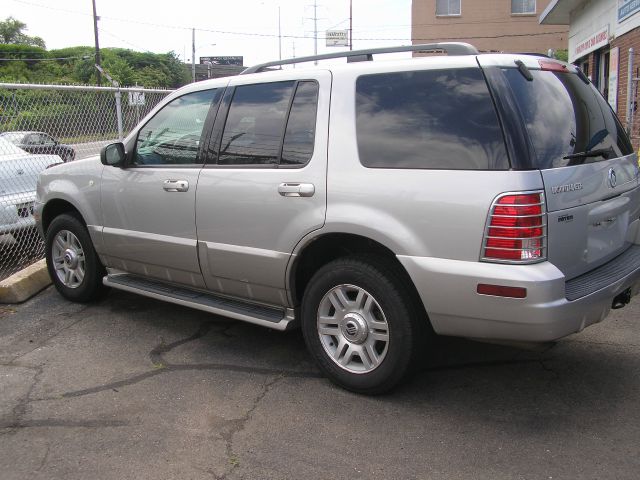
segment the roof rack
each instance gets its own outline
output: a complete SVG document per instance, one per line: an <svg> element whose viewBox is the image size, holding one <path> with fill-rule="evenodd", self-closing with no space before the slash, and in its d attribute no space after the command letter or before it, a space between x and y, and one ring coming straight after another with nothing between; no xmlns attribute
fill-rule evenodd
<svg viewBox="0 0 640 480"><path fill-rule="evenodd" d="M302 57L273 61L255 65L244 70L241 74L257 73L269 67L291 64L302 63L312 61L339 58L347 58L347 62L372 61L372 54L380 54L413 51L445 51L449 56L466 55L477 55L479 52L475 47L467 43L457 42L440 42L442 43L423 44L360 50L346 51L335 53L326 54Z"/></svg>

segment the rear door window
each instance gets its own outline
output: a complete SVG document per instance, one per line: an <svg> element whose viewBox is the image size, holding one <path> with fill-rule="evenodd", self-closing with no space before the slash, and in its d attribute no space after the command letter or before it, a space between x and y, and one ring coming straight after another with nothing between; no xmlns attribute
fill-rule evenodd
<svg viewBox="0 0 640 480"><path fill-rule="evenodd" d="M295 81L285 81L236 87L227 118L221 143L218 164L223 165L253 165L278 164L281 144L287 114L295 85Z"/></svg>
<svg viewBox="0 0 640 480"><path fill-rule="evenodd" d="M366 167L381 168L486 170L509 169L509 163L501 127L483 74L478 68L417 71L365 75L358 78L356 84L357 143L361 163Z"/></svg>
<svg viewBox="0 0 640 480"><path fill-rule="evenodd" d="M627 155L633 153L633 149L625 132L609 105L595 88L581 79L576 74L550 71L530 70L533 80L529 81L516 69L509 68L503 70L523 120L534 150L534 157L529 168L547 169L595 162ZM585 152L590 152L590 156L580 156Z"/></svg>
<svg viewBox="0 0 640 480"><path fill-rule="evenodd" d="M318 96L318 83L314 81L305 81L299 83L293 100L284 138L281 161L281 164L288 165L302 165L308 162L313 154Z"/></svg>

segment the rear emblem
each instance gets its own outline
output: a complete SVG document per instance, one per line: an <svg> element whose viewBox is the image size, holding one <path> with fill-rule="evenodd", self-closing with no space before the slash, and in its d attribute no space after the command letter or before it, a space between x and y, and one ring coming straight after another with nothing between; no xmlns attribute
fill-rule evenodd
<svg viewBox="0 0 640 480"><path fill-rule="evenodd" d="M573 183L571 184L562 185L558 186L555 186L551 188L552 194L564 193L569 192L575 191L584 189L582 183Z"/></svg>
<svg viewBox="0 0 640 480"><path fill-rule="evenodd" d="M615 188L617 184L617 180L615 170L612 168L610 168L608 174L608 181L611 188Z"/></svg>

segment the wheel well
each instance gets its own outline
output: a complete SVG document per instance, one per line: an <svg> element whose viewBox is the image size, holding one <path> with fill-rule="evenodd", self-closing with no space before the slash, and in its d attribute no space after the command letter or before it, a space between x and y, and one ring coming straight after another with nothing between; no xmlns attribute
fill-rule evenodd
<svg viewBox="0 0 640 480"><path fill-rule="evenodd" d="M395 265L418 296L414 285L405 269L391 250L378 242L358 235L339 233L325 235L314 240L298 254L291 278L290 285L294 303L299 305L305 290L311 278L317 270L327 263L341 257L357 254L371 254Z"/></svg>
<svg viewBox="0 0 640 480"><path fill-rule="evenodd" d="M42 227L44 232L46 232L52 220L62 214L69 213L74 214L86 227L86 223L77 209L70 203L64 200L57 199L47 202L42 213Z"/></svg>

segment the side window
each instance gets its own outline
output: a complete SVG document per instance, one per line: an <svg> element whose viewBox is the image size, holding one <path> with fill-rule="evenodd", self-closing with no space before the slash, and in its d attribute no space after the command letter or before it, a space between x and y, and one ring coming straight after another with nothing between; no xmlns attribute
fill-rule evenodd
<svg viewBox="0 0 640 480"><path fill-rule="evenodd" d="M305 81L298 84L292 105L288 121L284 139L281 161L282 164L296 165L300 165L304 164L310 160L313 152L315 133L317 105L318 101L318 83L310 81Z"/></svg>
<svg viewBox="0 0 640 480"><path fill-rule="evenodd" d="M459 16L461 13L461 0L436 0L436 16Z"/></svg>
<svg viewBox="0 0 640 480"><path fill-rule="evenodd" d="M175 99L161 109L138 133L133 161L133 165L187 165L199 163L197 158L200 140L205 121L216 94L218 90L212 89L187 94Z"/></svg>
<svg viewBox="0 0 640 480"><path fill-rule="evenodd" d="M52 146L56 145L56 141L51 137L50 136L45 134L41 134L41 142L46 146Z"/></svg>
<svg viewBox="0 0 640 480"><path fill-rule="evenodd" d="M488 170L509 169L509 164L502 132L484 77L478 68L416 71L360 76L356 82L356 126L358 150L361 163L366 167L420 169L451 169Z"/></svg>
<svg viewBox="0 0 640 480"><path fill-rule="evenodd" d="M530 15L536 14L536 0L511 0L511 13L514 14L532 14Z"/></svg>
<svg viewBox="0 0 640 480"><path fill-rule="evenodd" d="M246 165L277 164L279 160L280 148L286 118L295 82L291 81L285 81L236 87L229 110L221 141L218 164L225 165Z"/></svg>

